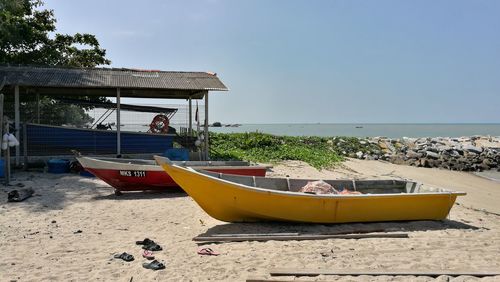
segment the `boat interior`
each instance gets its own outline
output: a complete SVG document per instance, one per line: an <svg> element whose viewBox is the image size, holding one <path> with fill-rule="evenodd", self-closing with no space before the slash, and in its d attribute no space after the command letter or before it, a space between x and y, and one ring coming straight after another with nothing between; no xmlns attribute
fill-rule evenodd
<svg viewBox="0 0 500 282"><path fill-rule="evenodd" d="M203 167L210 166L249 166L251 163L244 161L172 161L174 165L185 166L205 166ZM99 160L129 164L148 165L152 165L156 166L157 165L156 161L152 160L138 159L114 158L95 158Z"/></svg>
<svg viewBox="0 0 500 282"><path fill-rule="evenodd" d="M362 194L386 194L409 193L431 193L442 192L449 193L449 191L444 189L438 188L426 187L416 182L400 180L349 180L323 180L325 182L331 185L338 191L346 189L350 191L356 191ZM279 178L266 177L244 176L234 175L212 172L201 170L195 170L200 173L228 181L237 183L248 186L273 190L284 191L297 192L309 182L312 181L322 180L322 179L301 179Z"/></svg>

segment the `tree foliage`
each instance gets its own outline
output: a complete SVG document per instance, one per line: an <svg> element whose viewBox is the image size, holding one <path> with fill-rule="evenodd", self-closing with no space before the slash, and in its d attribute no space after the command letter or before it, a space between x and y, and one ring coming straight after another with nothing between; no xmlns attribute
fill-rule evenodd
<svg viewBox="0 0 500 282"><path fill-rule="evenodd" d="M44 9L42 0L0 0L0 64L7 65L25 65L90 68L100 65L107 65L111 62L105 57L106 51L101 48L97 39L94 35L85 33L77 33L73 35L56 33L56 19L53 10ZM82 107L71 105L63 104L49 97L41 97L40 108L43 114L45 122L56 125L67 124L81 125L92 121L91 117L86 114ZM22 97L21 115L24 120L33 120L35 108L33 100L29 101L26 97ZM6 113L13 112L13 95L6 95ZM86 99L104 101L105 97L84 97Z"/></svg>
<svg viewBox="0 0 500 282"><path fill-rule="evenodd" d="M106 51L100 47L99 43L94 35L78 33L74 35L60 34L56 32L56 21L53 10L41 9L43 2L39 0L0 0L0 63L7 64L21 64L53 66L94 67L98 65L103 65L110 64L109 60L105 58Z"/></svg>

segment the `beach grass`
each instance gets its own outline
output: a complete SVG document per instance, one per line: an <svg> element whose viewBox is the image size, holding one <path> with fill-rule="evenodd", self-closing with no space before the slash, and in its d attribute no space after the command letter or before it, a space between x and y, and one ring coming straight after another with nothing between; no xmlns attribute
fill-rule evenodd
<svg viewBox="0 0 500 282"><path fill-rule="evenodd" d="M306 136L295 137L291 136L279 136L263 133L256 132L244 133L218 133L210 132L211 154L212 159L225 160L234 160L234 159L268 163L275 163L286 160L296 160L303 161L318 169L331 167L343 161L345 156L360 151L365 151L369 148L361 143L359 138L351 137L328 137Z"/></svg>

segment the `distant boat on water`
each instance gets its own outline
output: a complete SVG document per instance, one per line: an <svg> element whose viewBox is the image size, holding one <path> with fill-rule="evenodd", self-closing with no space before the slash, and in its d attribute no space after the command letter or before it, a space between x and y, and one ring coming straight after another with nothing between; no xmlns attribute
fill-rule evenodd
<svg viewBox="0 0 500 282"><path fill-rule="evenodd" d="M363 126L355 126L355 128L363 128Z"/></svg>

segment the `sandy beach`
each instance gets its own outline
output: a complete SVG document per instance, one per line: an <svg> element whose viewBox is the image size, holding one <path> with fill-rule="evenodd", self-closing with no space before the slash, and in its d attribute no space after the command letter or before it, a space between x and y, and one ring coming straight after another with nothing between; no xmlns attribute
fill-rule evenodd
<svg viewBox="0 0 500 282"><path fill-rule="evenodd" d="M208 216L192 199L182 192L142 193L127 193L117 198L109 186L98 179L69 174L57 175L38 172L15 172L11 187L0 187L0 281L244 281L249 278L260 278L280 280L325 281L499 281L500 277L475 278L470 276L450 277L358 276L272 277L267 273L273 268L317 269L426 270L452 269L463 270L500 270L500 204L500 183L476 176L470 173L395 165L379 161L354 160L350 159L335 169L319 171L302 162L289 161L275 166L267 175L317 179L348 178L368 179L383 178L405 178L420 181L428 185L464 191L469 195L459 198L446 221L324 225L286 224L231 224L218 221ZM369 230L375 228L409 233L409 238L379 238L355 240L334 239L310 241L281 241L229 243L204 245L222 253L218 256L202 256L197 254L198 247L191 239L199 234L286 232L317 233L330 233L341 231ZM165 263L167 269L155 271L142 268L141 248L134 243L147 237L154 240L163 247L163 251L155 252L156 258ZM35 190L34 196L20 203L6 203L7 193L19 183ZM112 255L123 252L134 255L135 260L130 262L114 259Z"/></svg>

